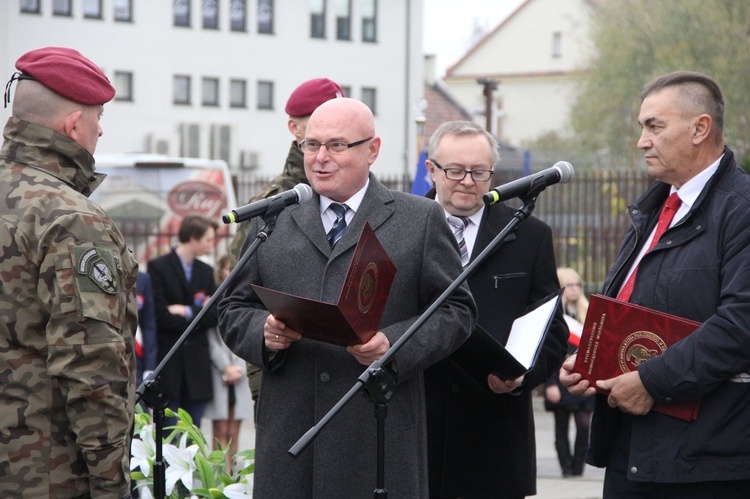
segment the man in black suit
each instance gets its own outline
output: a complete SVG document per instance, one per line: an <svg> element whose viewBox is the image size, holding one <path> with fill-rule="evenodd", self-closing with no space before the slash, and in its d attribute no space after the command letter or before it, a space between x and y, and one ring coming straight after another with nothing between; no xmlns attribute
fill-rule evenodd
<svg viewBox="0 0 750 499"><path fill-rule="evenodd" d="M178 244L171 253L157 258L149 262L148 271L152 281L157 323L157 338L159 358L161 362L216 290L213 270L211 266L197 259L198 256L207 255L213 248L218 223L200 215L188 215L182 221L178 234ZM169 397L171 409L183 408L190 414L195 424L199 425L203 415L205 403L213 397L207 329L217 325L218 320L215 306L204 317L160 373L160 383Z"/></svg>
<svg viewBox="0 0 750 499"><path fill-rule="evenodd" d="M431 366L425 372L427 400L430 497L492 497L519 498L536 493L536 463L532 395L533 388L546 381L560 366L566 353L568 332L560 309L556 315L535 365L531 371L517 379L505 380L490 374L482 385L467 374L452 357ZM482 196L489 191L491 175L500 157L497 142L489 133L471 121L446 122L433 133L429 144L427 165L435 188L426 195L435 198L443 207L455 233L456 217L462 217L466 226L456 239L466 244L464 265L481 253L512 218L514 211L501 203L485 207ZM526 308L559 289L550 227L532 216L518 226L489 258L477 268L467 281L479 309L478 325L502 344L506 343L513 321L526 312Z"/></svg>

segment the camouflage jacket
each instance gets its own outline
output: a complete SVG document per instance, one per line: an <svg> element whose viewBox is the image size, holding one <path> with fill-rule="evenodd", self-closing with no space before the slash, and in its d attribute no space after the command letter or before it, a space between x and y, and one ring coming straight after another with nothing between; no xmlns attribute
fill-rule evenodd
<svg viewBox="0 0 750 499"><path fill-rule="evenodd" d="M66 137L44 127L10 117L3 132L4 140L0 155L0 371L0 497L129 497L129 454L135 390L134 334L138 317L135 286L138 265L126 247L124 238L105 212L86 197L104 178L94 173L94 159L83 147Z"/></svg>
<svg viewBox="0 0 750 499"><path fill-rule="evenodd" d="M258 193L247 202L251 202L267 198L278 194L284 191L292 189L299 183L309 184L304 169L303 153L294 140L289 150L284 168L281 174L277 176ZM239 260L242 245L248 234L248 223L241 223L238 226L234 237L228 249L233 266Z"/></svg>

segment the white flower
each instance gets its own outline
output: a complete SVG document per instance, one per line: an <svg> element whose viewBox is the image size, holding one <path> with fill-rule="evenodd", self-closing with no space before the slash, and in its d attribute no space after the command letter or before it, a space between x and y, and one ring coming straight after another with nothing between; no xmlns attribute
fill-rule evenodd
<svg viewBox="0 0 750 499"><path fill-rule="evenodd" d="M167 495L171 494L177 481L180 479L185 486L190 491L193 487L193 474L196 469L194 458L199 449L198 445L192 445L186 448L186 440L187 434L184 434L180 441L180 448L170 444L165 445L163 451L164 456L169 466L166 469L166 491Z"/></svg>
<svg viewBox="0 0 750 499"><path fill-rule="evenodd" d="M241 499L245 498L252 497L253 488L252 483L242 482L228 485L224 488L223 493L228 499Z"/></svg>
<svg viewBox="0 0 750 499"><path fill-rule="evenodd" d="M144 425L140 433L140 439L133 439L131 446L131 453L130 470L132 471L139 467L145 477L149 476L151 469L151 464L155 457L155 443L153 435L154 429L152 425Z"/></svg>
<svg viewBox="0 0 750 499"><path fill-rule="evenodd" d="M140 495L140 499L154 499L154 497L149 487L139 487L138 490Z"/></svg>

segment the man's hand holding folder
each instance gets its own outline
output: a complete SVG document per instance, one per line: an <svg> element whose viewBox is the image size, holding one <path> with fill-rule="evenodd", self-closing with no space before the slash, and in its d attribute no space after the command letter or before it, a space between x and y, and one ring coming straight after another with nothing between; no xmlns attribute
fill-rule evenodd
<svg viewBox="0 0 750 499"><path fill-rule="evenodd" d="M506 344L503 345L488 332L478 325L467 341L452 354L452 358L481 386L487 386L489 374L494 374L498 379L491 381L495 385L489 387L496 393L505 393L507 389L520 384L517 380L533 368L551 324L555 311L559 307L562 290L558 290L534 306L532 310L515 320Z"/></svg>
<svg viewBox="0 0 750 499"><path fill-rule="evenodd" d="M573 371L589 382L587 394L594 388L597 392L609 395L609 405L639 416L653 410L688 421L697 419L700 400L654 406L654 401L641 382L637 370L640 364L663 353L671 345L695 331L701 324L680 317L599 295L592 295L577 355L574 360L569 359L563 366L563 370ZM565 376L561 374L561 381L565 382ZM577 392L583 391L580 385Z"/></svg>

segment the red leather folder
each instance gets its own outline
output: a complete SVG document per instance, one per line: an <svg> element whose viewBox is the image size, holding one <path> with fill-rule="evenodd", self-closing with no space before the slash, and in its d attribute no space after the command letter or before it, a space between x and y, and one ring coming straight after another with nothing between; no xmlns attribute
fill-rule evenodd
<svg viewBox="0 0 750 499"><path fill-rule="evenodd" d="M699 327L700 323L638 305L620 301L601 295L592 295L584 325L576 360L573 371L579 373L595 387L597 380L609 379L636 370L641 363L661 354L670 346L689 335ZM688 421L697 419L700 406L700 399L682 403L655 405L653 410ZM600 393L608 393L597 388Z"/></svg>
<svg viewBox="0 0 750 499"><path fill-rule="evenodd" d="M356 247L337 303L328 303L289 294L256 285L252 286L267 309L278 319L299 332L306 338L346 346L365 343L376 334L397 269L380 243L370 225L366 222Z"/></svg>

